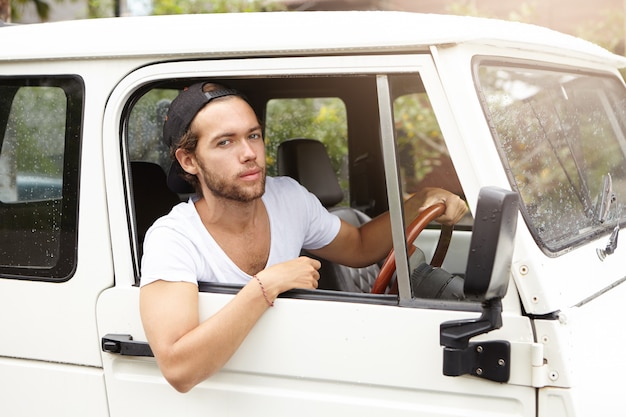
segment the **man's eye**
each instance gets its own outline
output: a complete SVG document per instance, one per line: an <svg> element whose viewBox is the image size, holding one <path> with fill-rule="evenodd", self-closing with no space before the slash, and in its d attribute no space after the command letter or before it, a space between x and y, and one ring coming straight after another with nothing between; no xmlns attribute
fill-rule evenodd
<svg viewBox="0 0 626 417"><path fill-rule="evenodd" d="M218 147L221 147L229 145L232 141L229 139L224 140L220 141L217 143Z"/></svg>
<svg viewBox="0 0 626 417"><path fill-rule="evenodd" d="M249 138L252 139L262 139L262 135L258 133L254 133L252 134L251 134Z"/></svg>

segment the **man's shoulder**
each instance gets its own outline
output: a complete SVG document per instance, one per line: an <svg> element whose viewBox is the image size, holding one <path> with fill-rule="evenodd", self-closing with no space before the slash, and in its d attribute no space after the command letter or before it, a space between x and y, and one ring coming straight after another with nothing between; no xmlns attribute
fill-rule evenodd
<svg viewBox="0 0 626 417"><path fill-rule="evenodd" d="M288 176L267 176L266 179L266 185L279 186L296 186L300 187L300 184L294 179Z"/></svg>
<svg viewBox="0 0 626 417"><path fill-rule="evenodd" d="M266 179L266 190L272 192L278 191L283 192L289 190L296 191L300 191L305 190L297 181L290 177L286 176L270 177L268 176Z"/></svg>
<svg viewBox="0 0 626 417"><path fill-rule="evenodd" d="M293 208L296 203L308 204L308 191L293 178L285 176L280 176L278 177L267 177L265 192L263 199L266 204L284 206L288 206Z"/></svg>
<svg viewBox="0 0 626 417"><path fill-rule="evenodd" d="M189 224L194 222L194 218L197 214L193 201L191 199L186 202L182 202L174 206L170 211L170 212L156 220L152 227L180 228L183 224Z"/></svg>

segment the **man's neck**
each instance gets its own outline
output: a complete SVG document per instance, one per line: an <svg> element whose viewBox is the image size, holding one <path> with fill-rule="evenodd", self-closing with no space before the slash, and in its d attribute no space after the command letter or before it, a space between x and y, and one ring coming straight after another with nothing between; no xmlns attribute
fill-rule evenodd
<svg viewBox="0 0 626 417"><path fill-rule="evenodd" d="M251 276L266 267L269 258L271 234L268 214L261 199L256 199L248 203L235 202L219 203L204 198L196 201L196 209L207 231L230 259L243 271Z"/></svg>
<svg viewBox="0 0 626 417"><path fill-rule="evenodd" d="M202 221L207 229L211 229L218 228L224 232L237 233L241 233L254 228L258 221L264 217L264 205L260 198L247 202L243 202L211 196L208 198L204 197L195 202L195 206Z"/></svg>

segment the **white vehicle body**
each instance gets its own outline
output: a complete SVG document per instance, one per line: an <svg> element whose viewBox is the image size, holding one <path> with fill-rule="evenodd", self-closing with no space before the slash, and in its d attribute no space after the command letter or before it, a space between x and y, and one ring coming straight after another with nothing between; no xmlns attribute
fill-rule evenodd
<svg viewBox="0 0 626 417"><path fill-rule="evenodd" d="M63 163L62 217L59 223L62 266L55 259L31 265L9 260L23 255L19 245L39 238L33 225L32 237L12 239L13 210L28 210L31 199L20 200L13 188L10 163L0 164L0 346L0 413L4 416L127 416L214 415L507 416L559 416L622 415L620 375L626 374L626 360L607 354L626 343L626 333L610 330L613 322L626 318L626 244L609 248L610 233L625 227L619 213L626 200L622 175L611 171L615 199L600 231L552 247L541 244L521 211L517 223L500 328L476 336L472 341L508 341L507 381L498 382L472 375L445 376L439 326L445 322L479 317L481 304L422 300L411 294L401 203L402 188L392 112L396 78L418 79L431 105L475 223L480 190L487 186L516 191L494 136L494 122L485 107L479 67L526 68L597 76L626 92L619 70L626 60L582 40L534 26L484 19L388 12L311 12L174 16L77 21L0 28L0 159L7 153L9 132L3 108L10 108L13 87L63 84L69 98L79 89L80 104L68 98L68 124L75 123L75 134L66 135ZM163 378L153 357L111 352L102 339L110 335L131 335L134 341L146 341L138 311L139 245L130 168L132 160L129 113L145 91L165 85L170 88L193 79L229 80L253 98L296 97L312 83L319 83L321 98L333 94L331 82L373 86L352 97L346 89L352 190L359 182L352 135L374 136L366 151L382 186L372 212L390 209L393 225L399 295L346 294L327 291L295 293L278 299L223 370L185 394L177 393ZM456 273L466 271L472 231L456 230L443 268ZM201 318L209 317L235 296L233 288L200 288ZM611 119L622 155L626 154L626 119L622 110ZM439 232L428 228L416 242L430 257ZM379 106L359 116L359 102ZM39 122L33 136L43 138L48 130Z"/></svg>

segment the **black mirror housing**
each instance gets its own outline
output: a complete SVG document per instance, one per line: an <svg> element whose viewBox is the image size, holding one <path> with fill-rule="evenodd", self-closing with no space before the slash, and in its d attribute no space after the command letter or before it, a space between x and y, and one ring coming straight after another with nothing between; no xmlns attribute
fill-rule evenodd
<svg viewBox="0 0 626 417"><path fill-rule="evenodd" d="M470 249L464 284L464 292L466 296L481 301L502 298L507 293L512 255L514 246L513 242L517 225L519 196L514 192L496 187L484 187L479 193L477 208L474 218L474 227L470 244Z"/></svg>

